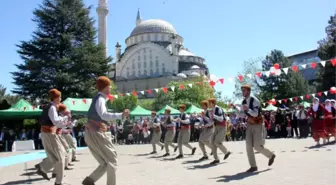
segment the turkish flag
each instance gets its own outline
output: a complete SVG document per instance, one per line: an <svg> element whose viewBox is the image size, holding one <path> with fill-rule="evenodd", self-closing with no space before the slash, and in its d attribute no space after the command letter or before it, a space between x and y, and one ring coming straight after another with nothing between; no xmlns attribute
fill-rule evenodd
<svg viewBox="0 0 336 185"><path fill-rule="evenodd" d="M306 96L306 99L310 99L310 95L308 93Z"/></svg>
<svg viewBox="0 0 336 185"><path fill-rule="evenodd" d="M152 94L152 90L148 89L149 90L146 90L148 94Z"/></svg>
<svg viewBox="0 0 336 185"><path fill-rule="evenodd" d="M315 69L317 65L316 62L312 62L311 65L311 67Z"/></svg>
<svg viewBox="0 0 336 185"><path fill-rule="evenodd" d="M168 91L168 89L169 88L165 87L161 89L164 91L162 92L167 93Z"/></svg>
<svg viewBox="0 0 336 185"><path fill-rule="evenodd" d="M222 84L224 84L224 78L220 78L222 79L219 79L219 82Z"/></svg>
<svg viewBox="0 0 336 185"><path fill-rule="evenodd" d="M331 62L332 66L335 66L336 64L336 58L332 59L331 58Z"/></svg>
<svg viewBox="0 0 336 185"><path fill-rule="evenodd" d="M298 70L298 66L294 65L296 66L292 66L292 70L295 72L299 71Z"/></svg>
<svg viewBox="0 0 336 185"><path fill-rule="evenodd" d="M184 89L184 85L180 85L179 88L179 89L183 90Z"/></svg>
<svg viewBox="0 0 336 185"><path fill-rule="evenodd" d="M322 92L318 92L318 94L317 92L318 96L322 96Z"/></svg>
<svg viewBox="0 0 336 185"><path fill-rule="evenodd" d="M137 96L137 92L135 90L134 92L133 90L132 95Z"/></svg>
<svg viewBox="0 0 336 185"><path fill-rule="evenodd" d="M238 77L240 82L242 82L244 78L242 75L239 75Z"/></svg>
<svg viewBox="0 0 336 185"><path fill-rule="evenodd" d="M86 104L87 103L86 99L81 100Z"/></svg>
<svg viewBox="0 0 336 185"><path fill-rule="evenodd" d="M209 84L211 87L214 87L216 83L214 81L210 81Z"/></svg>

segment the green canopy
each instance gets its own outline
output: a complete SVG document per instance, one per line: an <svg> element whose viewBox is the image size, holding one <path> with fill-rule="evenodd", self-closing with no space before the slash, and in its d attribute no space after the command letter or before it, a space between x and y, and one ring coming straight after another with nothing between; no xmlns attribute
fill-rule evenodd
<svg viewBox="0 0 336 185"><path fill-rule="evenodd" d="M83 98L68 98L62 102L64 103L62 104L66 105L67 109L71 111L73 115L74 114L86 114L88 111L90 107L92 100L93 99Z"/></svg>
<svg viewBox="0 0 336 185"><path fill-rule="evenodd" d="M200 113L204 110L200 108L193 105L192 105L184 112L190 114L196 113Z"/></svg>
<svg viewBox="0 0 336 185"><path fill-rule="evenodd" d="M157 114L164 114L166 109L170 109L171 110L171 114L173 115L180 114L180 111L171 107L168 105L167 105L159 111L158 110Z"/></svg>
<svg viewBox="0 0 336 185"><path fill-rule="evenodd" d="M308 108L312 105L311 104L305 101L304 101L300 104L303 105L304 108Z"/></svg>
<svg viewBox="0 0 336 185"><path fill-rule="evenodd" d="M23 119L36 117L41 115L42 111L36 107L31 105L30 103L23 99L21 99L9 109L5 110L0 110L0 119Z"/></svg>
<svg viewBox="0 0 336 185"><path fill-rule="evenodd" d="M278 108L274 106L271 104L270 104L265 108L261 110L266 111L276 111Z"/></svg>
<svg viewBox="0 0 336 185"><path fill-rule="evenodd" d="M151 111L145 109L138 105L137 107L133 109L130 113L131 116L147 116L151 115Z"/></svg>

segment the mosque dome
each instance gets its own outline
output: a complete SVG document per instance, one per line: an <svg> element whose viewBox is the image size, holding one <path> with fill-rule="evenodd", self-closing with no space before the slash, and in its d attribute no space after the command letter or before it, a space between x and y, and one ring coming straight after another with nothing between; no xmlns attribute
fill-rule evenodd
<svg viewBox="0 0 336 185"><path fill-rule="evenodd" d="M147 20L141 21L141 23L134 28L130 36L133 36L138 34L147 33L166 33L177 34L177 32L173 26L169 23L163 20L159 19L151 19Z"/></svg>

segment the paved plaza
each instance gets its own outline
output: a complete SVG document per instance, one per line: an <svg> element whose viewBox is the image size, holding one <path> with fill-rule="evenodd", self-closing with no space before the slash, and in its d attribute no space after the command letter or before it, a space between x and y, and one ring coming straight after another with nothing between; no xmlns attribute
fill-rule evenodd
<svg viewBox="0 0 336 185"><path fill-rule="evenodd" d="M199 148L194 156L185 155L185 158L177 160L171 160L176 154L167 158L161 158L163 151L156 155L147 155L151 150L151 145L129 145L117 146L118 154L118 166L117 177L118 185L215 185L219 184L246 185L331 185L336 183L335 170L336 164L335 145L327 145L319 148L311 147L314 144L312 139L288 139L268 140L266 146L276 153L277 156L274 164L270 169L267 165L268 160L259 154L256 155L259 172L250 174L242 173L249 167L246 155L244 142L230 142L224 143L233 154L226 161L214 166L208 166L210 160L202 162L197 162L201 155ZM0 184L5 185L28 184L51 185L54 183L54 179L47 181L42 179L34 173L33 166L41 160L36 160L4 167L0 167ZM78 152L78 159L81 161L75 164L75 169L71 171L67 171L64 180L67 184L76 185L80 185L85 176L89 174L98 165L87 149L83 149ZM100 185L105 185L106 175L95 184ZM1 158L8 157L9 153L0 155ZM189 153L188 149L184 147L185 153ZM195 147L198 143L192 143ZM20 155L14 153L11 155Z"/></svg>

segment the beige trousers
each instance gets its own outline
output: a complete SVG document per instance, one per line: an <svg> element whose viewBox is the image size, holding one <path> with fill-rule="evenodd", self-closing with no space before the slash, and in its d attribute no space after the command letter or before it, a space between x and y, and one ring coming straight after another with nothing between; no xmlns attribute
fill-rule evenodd
<svg viewBox="0 0 336 185"><path fill-rule="evenodd" d="M212 151L212 147L211 140L214 132L214 128L212 127L208 128L203 128L203 129L200 134L199 139L199 146L203 154L203 156L207 156L207 153L205 147L206 146L210 148Z"/></svg>
<svg viewBox="0 0 336 185"><path fill-rule="evenodd" d="M95 183L98 180L103 176L106 171L107 173L107 185L116 185L116 180L117 158L117 153L113 144L110 137L105 134L107 133L97 131L93 131L89 130L86 129L84 137L86 143L88 147L94 158L98 161L99 165L89 176Z"/></svg>
<svg viewBox="0 0 336 185"><path fill-rule="evenodd" d="M63 134L63 136L65 139L67 143L71 149L72 154L71 159L71 160L76 158L76 150L75 141L74 143L73 138L71 134Z"/></svg>
<svg viewBox="0 0 336 185"><path fill-rule="evenodd" d="M152 137L151 142L153 149L153 151L156 151L156 145L159 145L160 147L164 146L164 144L160 142L162 132L161 134L161 131L153 131L153 133Z"/></svg>
<svg viewBox="0 0 336 185"><path fill-rule="evenodd" d="M217 151L218 147L225 155L228 151L224 145L223 146L224 139L225 141L226 130L226 126L215 126L214 133L212 137L211 144L212 142L212 150L214 157L215 160L219 160L218 153L217 155Z"/></svg>
<svg viewBox="0 0 336 185"><path fill-rule="evenodd" d="M61 140L59 136L55 133L48 133L42 132L41 135L42 144L43 144L45 152L46 152L47 158L43 160L42 161L39 165L40 165L41 169L44 173L48 173L53 167L56 175L56 179L55 183L62 183L65 164L65 158L66 152Z"/></svg>
<svg viewBox="0 0 336 185"><path fill-rule="evenodd" d="M190 139L190 129L180 129L177 141L178 143L179 154L182 155L183 155L183 149L182 147L183 145L190 149L194 149L193 148L189 143Z"/></svg>
<svg viewBox="0 0 336 185"><path fill-rule="evenodd" d="M266 135L265 128L263 124L253 124L255 125L248 124L246 131L246 149L249 162L249 163L251 167L257 167L255 159L254 149L255 150L258 152L259 152L268 158L270 158L274 155L271 151L266 148L264 148Z"/></svg>
<svg viewBox="0 0 336 185"><path fill-rule="evenodd" d="M176 147L173 143L175 135L175 129L173 130L167 130L166 134L165 135L164 144L166 153L169 153L169 146L170 146L174 148Z"/></svg>

